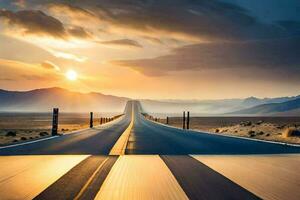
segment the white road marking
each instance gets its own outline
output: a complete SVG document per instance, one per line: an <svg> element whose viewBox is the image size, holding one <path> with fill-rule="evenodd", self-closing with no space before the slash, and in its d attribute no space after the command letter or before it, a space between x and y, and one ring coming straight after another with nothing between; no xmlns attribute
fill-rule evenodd
<svg viewBox="0 0 300 200"><path fill-rule="evenodd" d="M21 146L25 145L39 142L52 139L59 137L60 136L52 136L50 137L44 138L32 141L30 141L22 143L9 145L1 147L0 148L1 149L11 148L14 147Z"/></svg>

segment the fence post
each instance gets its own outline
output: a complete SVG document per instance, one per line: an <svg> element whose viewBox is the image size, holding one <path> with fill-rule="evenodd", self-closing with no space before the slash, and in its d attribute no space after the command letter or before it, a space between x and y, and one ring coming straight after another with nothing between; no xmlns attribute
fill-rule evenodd
<svg viewBox="0 0 300 200"><path fill-rule="evenodd" d="M103 122L103 118L101 116L100 121L100 126Z"/></svg>
<svg viewBox="0 0 300 200"><path fill-rule="evenodd" d="M167 115L166 120L166 124L169 124L169 119Z"/></svg>
<svg viewBox="0 0 300 200"><path fill-rule="evenodd" d="M90 128L93 128L93 112L90 112Z"/></svg>
<svg viewBox="0 0 300 200"><path fill-rule="evenodd" d="M190 114L188 110L187 115L187 126L186 124L187 129L189 129L190 119Z"/></svg>
<svg viewBox="0 0 300 200"><path fill-rule="evenodd" d="M53 113L52 128L52 135L57 135L58 131L57 133L58 129L58 117L59 109L57 108L53 108Z"/></svg>
<svg viewBox="0 0 300 200"><path fill-rule="evenodd" d="M185 111L183 111L183 129L185 129L185 122L186 124L185 120L186 122L185 115Z"/></svg>

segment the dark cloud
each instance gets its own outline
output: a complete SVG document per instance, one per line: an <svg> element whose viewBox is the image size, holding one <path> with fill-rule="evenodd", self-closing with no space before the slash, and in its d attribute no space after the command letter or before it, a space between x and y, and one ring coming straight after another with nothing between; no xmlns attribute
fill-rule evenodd
<svg viewBox="0 0 300 200"><path fill-rule="evenodd" d="M35 10L25 10L14 12L7 10L0 10L0 17L6 19L10 25L16 25L21 27L25 29L24 32L28 34L37 34L50 35L54 37L63 38L66 36L66 32L64 27L62 23L58 20L53 17L47 15L41 11Z"/></svg>
<svg viewBox="0 0 300 200"><path fill-rule="evenodd" d="M7 10L0 10L0 17L7 21L9 25L14 25L22 28L24 33L26 34L45 35L63 39L68 39L70 36L80 38L90 38L92 34L84 29L83 27L77 26L71 26L66 29L63 23L57 19L51 16L47 15L43 12L38 10L25 10L14 12Z"/></svg>
<svg viewBox="0 0 300 200"><path fill-rule="evenodd" d="M76 27L71 27L67 29L68 33L74 37L88 39L86 38L90 38L92 37L92 33L91 33L87 31L82 27L74 26Z"/></svg>
<svg viewBox="0 0 300 200"><path fill-rule="evenodd" d="M104 45L115 47L114 46L118 47L133 48L142 48L142 45L137 42L138 41L127 39L122 39L118 40L114 40L106 41L97 42Z"/></svg>
<svg viewBox="0 0 300 200"><path fill-rule="evenodd" d="M50 3L47 8L55 12L57 11L61 11L66 12L69 14L73 14L72 15L80 18L81 17L82 19L86 19L86 17L95 17L93 13L85 9L81 8L80 7L65 3ZM65 13L60 13L63 14Z"/></svg>
<svg viewBox="0 0 300 200"><path fill-rule="evenodd" d="M155 33L167 35L171 37L193 38L198 40L225 41L268 38L282 37L288 35L285 30L281 29L275 25L269 25L261 23L245 9L236 5L215 0L208 1L204 0L193 1L189 0L166 0L162 1L158 0L145 1L127 0L118 0L114 1L106 0L98 1L85 1L80 5L90 8L100 19L118 27L122 27L131 29L135 31L139 31L145 34Z"/></svg>
<svg viewBox="0 0 300 200"><path fill-rule="evenodd" d="M189 70L205 70L232 69L234 70L240 68L252 70L262 69L269 70L271 74L273 69L282 69L286 71L290 71L299 70L300 60L300 38L287 38L289 39L267 40L261 40L242 42L229 42L205 43L185 46L175 49L170 55L162 56L150 59L124 60L112 61L113 64L129 67L147 75L153 76L166 74L170 72Z"/></svg>
<svg viewBox="0 0 300 200"><path fill-rule="evenodd" d="M217 41L240 41L254 39L290 37L299 34L275 23L266 24L262 22L245 8L239 6L235 4L217 0L117 0L88 0L82 1L74 0L71 4L66 1L52 0L54 1L46 1L28 0L27 4L32 6L43 5L48 6L50 13L55 13L61 15L69 15L70 18L85 20L96 20L100 22L108 24L110 29L117 28L116 32L121 28L127 29L129 34L129 29L136 33L155 38L159 38L162 34L164 37Z"/></svg>

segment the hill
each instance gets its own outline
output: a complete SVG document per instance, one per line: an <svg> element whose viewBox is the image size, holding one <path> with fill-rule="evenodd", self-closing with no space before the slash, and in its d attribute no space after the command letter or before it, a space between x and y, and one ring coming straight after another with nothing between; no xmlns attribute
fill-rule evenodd
<svg viewBox="0 0 300 200"><path fill-rule="evenodd" d="M53 107L58 107L63 112L86 112L90 111L99 112L122 112L128 99L128 98L114 96L110 95L106 95L99 93L85 93L75 92L60 88L54 87L56 88L50 88L38 89L27 91L22 92L18 91L14 91L0 90L0 111L11 112L46 112L51 111Z"/></svg>
<svg viewBox="0 0 300 200"><path fill-rule="evenodd" d="M300 98L299 98L292 100L283 102L281 103L274 103L264 104L241 110L234 112L228 114L240 114L259 115L299 115L300 113Z"/></svg>

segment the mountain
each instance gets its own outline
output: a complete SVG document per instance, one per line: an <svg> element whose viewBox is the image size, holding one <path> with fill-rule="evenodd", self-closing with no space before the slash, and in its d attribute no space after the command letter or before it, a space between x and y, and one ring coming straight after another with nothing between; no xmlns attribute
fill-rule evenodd
<svg viewBox="0 0 300 200"><path fill-rule="evenodd" d="M300 113L300 97L298 98L293 100L287 101L280 103L274 103L264 104L241 110L234 112L228 114L239 114L258 115L299 115Z"/></svg>
<svg viewBox="0 0 300 200"><path fill-rule="evenodd" d="M266 98L249 97L244 99L231 99L209 100L140 100L143 108L146 112L150 113L161 114L162 117L167 115L172 116L181 116L183 110L190 111L195 116L224 115L224 113L229 114L239 114L239 110L240 111L264 104L275 103L282 103L288 101L294 100L300 98L300 96L294 96L290 97Z"/></svg>
<svg viewBox="0 0 300 200"><path fill-rule="evenodd" d="M300 95L297 96L287 97L268 98L263 98L249 97L245 99L244 100L242 104L243 106L247 107L251 107L263 104L276 103L282 103L287 101L294 100L298 98L300 98Z"/></svg>
<svg viewBox="0 0 300 200"><path fill-rule="evenodd" d="M98 112L121 112L124 110L126 103L129 99L124 97L119 97L110 95L106 95L99 93L86 93L74 92L61 88L56 87L52 88L37 89L29 91L19 92L21 91L14 91L0 90L0 111L15 112L44 112L51 111L53 107L57 107L63 112L87 112L91 111Z"/></svg>

